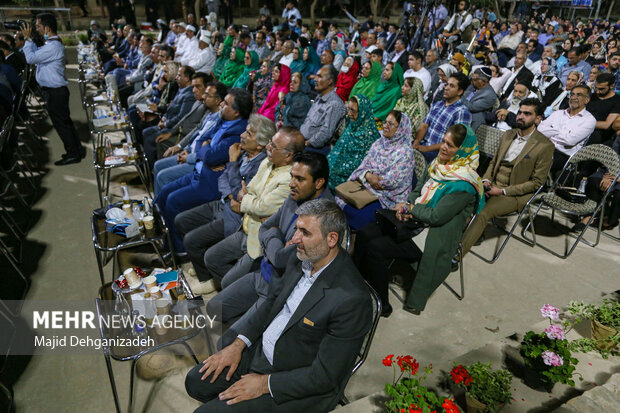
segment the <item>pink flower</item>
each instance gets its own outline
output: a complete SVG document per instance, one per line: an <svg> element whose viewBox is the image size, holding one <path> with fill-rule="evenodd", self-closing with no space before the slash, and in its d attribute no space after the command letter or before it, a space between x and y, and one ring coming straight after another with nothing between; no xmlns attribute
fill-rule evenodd
<svg viewBox="0 0 620 413"><path fill-rule="evenodd" d="M549 366L562 366L563 364L563 359L552 351L545 351L542 353L542 357L545 364Z"/></svg>
<svg viewBox="0 0 620 413"><path fill-rule="evenodd" d="M545 304L540 310L543 317L545 318L549 318L550 320L557 321L559 318L559 309L555 307L548 304Z"/></svg>
<svg viewBox="0 0 620 413"><path fill-rule="evenodd" d="M549 339L554 339L563 340L565 339L565 335L563 330L560 326L553 324L552 324L544 330L546 334Z"/></svg>

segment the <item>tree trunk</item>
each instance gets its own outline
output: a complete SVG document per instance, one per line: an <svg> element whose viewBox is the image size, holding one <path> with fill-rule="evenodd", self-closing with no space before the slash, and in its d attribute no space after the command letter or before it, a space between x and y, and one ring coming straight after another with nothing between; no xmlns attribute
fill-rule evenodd
<svg viewBox="0 0 620 413"><path fill-rule="evenodd" d="M182 0L182 16L182 21L185 21L186 17L188 13L187 2L186 0Z"/></svg>
<svg viewBox="0 0 620 413"><path fill-rule="evenodd" d="M201 15L201 5L202 1L200 0L195 0L194 5L195 14L195 18L197 26L199 26L200 19ZM168 1L170 0L166 0L164 1Z"/></svg>
<svg viewBox="0 0 620 413"><path fill-rule="evenodd" d="M66 16L64 12L59 12L60 20L60 29L63 31L67 31ZM54 0L54 7L59 8L63 8L65 7L64 2L64 0Z"/></svg>
<svg viewBox="0 0 620 413"><path fill-rule="evenodd" d="M512 3L511 1L510 7L508 13L508 19L512 19L515 8L518 2L514 1Z"/></svg>
<svg viewBox="0 0 620 413"><path fill-rule="evenodd" d="M376 20L378 17L378 6L379 0L370 0L370 7L371 13L374 17Z"/></svg>
<svg viewBox="0 0 620 413"><path fill-rule="evenodd" d="M315 14L315 10L318 3L318 0L313 0L310 7L311 25L314 26L315 24L316 17Z"/></svg>
<svg viewBox="0 0 620 413"><path fill-rule="evenodd" d="M498 20L502 20L499 6L497 0L494 0L494 7L496 16Z"/></svg>
<svg viewBox="0 0 620 413"><path fill-rule="evenodd" d="M607 14L606 19L609 20L611 13L614 8L615 2L615 0L612 0Z"/></svg>

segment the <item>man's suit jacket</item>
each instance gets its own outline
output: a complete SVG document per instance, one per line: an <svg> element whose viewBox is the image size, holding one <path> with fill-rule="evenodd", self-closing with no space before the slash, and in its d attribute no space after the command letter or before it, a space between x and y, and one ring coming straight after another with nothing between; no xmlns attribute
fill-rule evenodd
<svg viewBox="0 0 620 413"><path fill-rule="evenodd" d="M400 64L401 67L404 73L406 71L409 69L408 63L409 53L406 51L404 51L398 59L396 63Z"/></svg>
<svg viewBox="0 0 620 413"><path fill-rule="evenodd" d="M22 74L23 70L26 68L27 64L24 54L20 51L15 51L6 58L6 63L12 66L18 72L16 73Z"/></svg>
<svg viewBox="0 0 620 413"><path fill-rule="evenodd" d="M202 118L205 113L206 109L205 105L200 101L195 101L191 108L179 121L179 122L168 131L174 136L178 134L181 127L183 131L191 131L198 126L200 126Z"/></svg>
<svg viewBox="0 0 620 413"><path fill-rule="evenodd" d="M150 56L146 55L141 58L140 59L136 69L129 75L128 80L133 84L141 84L143 81L149 69L153 66L153 62Z"/></svg>
<svg viewBox="0 0 620 413"><path fill-rule="evenodd" d="M164 115L166 119L165 126L166 128L170 128L177 124L191 108L195 101L193 91L191 85L178 90L178 91L174 98L168 107Z"/></svg>
<svg viewBox="0 0 620 413"><path fill-rule="evenodd" d="M469 98L470 94L474 91L473 87L469 88L463 95L462 101L464 106L468 108L472 115L471 127L475 132L479 126L485 123L485 117L484 119L485 112L490 112L498 99L494 89L488 84L484 88L477 90L471 98Z"/></svg>
<svg viewBox="0 0 620 413"><path fill-rule="evenodd" d="M295 399L297 404L307 402L306 407L300 411L329 411L337 404L339 392L350 375L352 367L372 322L372 305L369 289L346 252L341 249L337 256L319 276L300 303L275 344L270 386L274 400L278 405ZM260 355L262 351L262 334L284 306L289 296L302 276L302 263L293 255L289 261L280 283L274 284L279 288L271 288L267 299L248 320L245 330L237 332L249 339L257 348L255 354Z"/></svg>
<svg viewBox="0 0 620 413"><path fill-rule="evenodd" d="M515 84L517 80L521 82L522 81L530 82L533 80L534 76L532 72L524 66L523 66L517 75L510 83L504 93L501 95L500 99L503 100L507 98L513 90Z"/></svg>
<svg viewBox="0 0 620 413"><path fill-rule="evenodd" d="M510 178L510 183L508 187L504 188L507 196L512 196L517 197L519 210L523 208L530 198L533 193L546 181L547 175L551 166L554 149L553 143L545 136L536 130L529 138L522 151L513 162L514 166ZM482 178L495 183L500 164L517 134L517 129L512 129L505 132L501 139L497 152L491 161L487 170Z"/></svg>

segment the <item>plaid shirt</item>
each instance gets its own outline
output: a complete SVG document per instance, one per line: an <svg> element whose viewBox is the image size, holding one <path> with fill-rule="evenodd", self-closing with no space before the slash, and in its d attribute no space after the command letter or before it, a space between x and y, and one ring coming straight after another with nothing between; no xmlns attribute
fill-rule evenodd
<svg viewBox="0 0 620 413"><path fill-rule="evenodd" d="M446 105L444 100L437 102L432 105L424 121L429 126L423 140L425 145L434 145L441 142L448 128L453 125L461 123L469 126L472 120L472 116L470 112L463 104L460 99L451 105Z"/></svg>

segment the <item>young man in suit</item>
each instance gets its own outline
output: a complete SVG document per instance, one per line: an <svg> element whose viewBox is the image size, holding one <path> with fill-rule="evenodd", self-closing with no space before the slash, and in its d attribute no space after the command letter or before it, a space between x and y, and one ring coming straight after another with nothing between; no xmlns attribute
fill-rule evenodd
<svg viewBox="0 0 620 413"><path fill-rule="evenodd" d="M283 276L280 294L275 294L272 289L267 299L248 320L247 326L239 331L233 342L192 369L186 377L186 390L190 396L205 403L196 412L247 412L302 411L325 412L334 409L343 390L363 341L371 326L372 308L369 290L347 253L339 248L347 226L345 216L336 203L322 198L306 202L297 209L296 231L292 241L296 246L296 257L291 257Z"/></svg>
<svg viewBox="0 0 620 413"><path fill-rule="evenodd" d="M537 126L542 121L543 109L542 104L537 99L527 98L522 101L517 116L517 127L504 133L497 151L483 177L483 182L487 198L485 206L464 234L463 239L463 253L467 253L483 233L488 222L495 217L522 210L533 194L545 181L551 165L554 149L553 143L541 133L537 131Z"/></svg>

